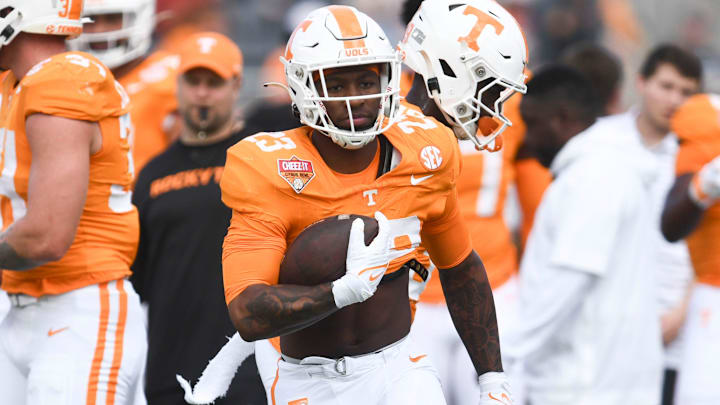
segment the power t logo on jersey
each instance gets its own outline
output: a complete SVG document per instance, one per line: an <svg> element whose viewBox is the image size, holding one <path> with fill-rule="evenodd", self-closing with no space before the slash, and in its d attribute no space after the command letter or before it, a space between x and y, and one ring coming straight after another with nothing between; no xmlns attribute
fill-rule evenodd
<svg viewBox="0 0 720 405"><path fill-rule="evenodd" d="M293 155L290 159L278 159L278 174L287 181L296 193L300 193L315 176L313 166L311 161L302 160Z"/></svg>

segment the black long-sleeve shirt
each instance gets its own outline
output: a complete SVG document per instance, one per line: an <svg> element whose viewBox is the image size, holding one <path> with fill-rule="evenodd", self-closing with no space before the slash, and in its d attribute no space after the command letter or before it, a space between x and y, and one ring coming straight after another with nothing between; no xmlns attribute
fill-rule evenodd
<svg viewBox="0 0 720 405"><path fill-rule="evenodd" d="M148 335L149 341L146 371L146 393L149 404L184 404L182 390L176 381L175 374L180 374L193 383L197 381L208 362L235 332L224 301L221 258L223 241L232 211L222 203L219 184L228 148L249 134L245 132L239 132L218 143L206 146L189 146L176 142L146 165L138 177L132 201L139 209L141 228L140 244L131 279L142 300L149 305ZM266 404L266 397L253 357L245 361L235 377L226 397L215 404Z"/></svg>

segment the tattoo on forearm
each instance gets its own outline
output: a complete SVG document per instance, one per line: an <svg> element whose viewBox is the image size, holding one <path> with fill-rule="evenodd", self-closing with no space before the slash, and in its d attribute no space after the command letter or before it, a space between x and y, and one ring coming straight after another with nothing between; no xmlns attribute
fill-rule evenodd
<svg viewBox="0 0 720 405"><path fill-rule="evenodd" d="M27 270L38 266L43 263L25 258L19 255L7 241L8 228L4 233L0 235L0 269L17 270Z"/></svg>
<svg viewBox="0 0 720 405"><path fill-rule="evenodd" d="M438 271L449 311L456 329L464 344L479 375L489 371L502 371L499 340L496 316L492 292L483 265L477 254L473 252L468 258L455 268L444 271Z"/></svg>
<svg viewBox="0 0 720 405"><path fill-rule="evenodd" d="M254 290L248 291L251 295L245 303L246 311L252 315L241 320L245 329L252 330L265 337L272 337L297 331L318 321L337 311L332 292L331 283L310 287L291 285L278 285L271 287L263 286Z"/></svg>

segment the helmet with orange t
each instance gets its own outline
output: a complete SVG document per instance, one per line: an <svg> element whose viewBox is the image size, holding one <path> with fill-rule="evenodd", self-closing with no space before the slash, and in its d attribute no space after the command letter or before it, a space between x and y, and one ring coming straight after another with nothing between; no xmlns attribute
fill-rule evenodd
<svg viewBox="0 0 720 405"><path fill-rule="evenodd" d="M112 69L116 68L145 55L151 45L155 22L156 0L85 0L85 15L94 21L86 26L83 34L67 42L70 49L91 53Z"/></svg>
<svg viewBox="0 0 720 405"><path fill-rule="evenodd" d="M344 6L328 6L313 11L298 26L289 39L284 56L280 58L285 67L285 74L293 108L302 123L315 129L328 136L337 144L348 149L361 148L394 124L397 118L399 94L400 58L380 26L368 16L352 7ZM334 73L350 67L371 70L379 76L379 85L374 93L339 96L328 91L327 79ZM377 115L368 119L368 124L358 125L362 120L354 119L351 105L360 101L378 102ZM328 111L329 103L345 103L348 126L333 121Z"/></svg>
<svg viewBox="0 0 720 405"><path fill-rule="evenodd" d="M471 139L478 149L498 150L501 145L500 139L495 140L511 122L503 113L503 103L516 92L525 93L525 68L528 61L527 47L522 31L513 16L494 0L470 0L459 2L448 0L425 0L407 27L405 36L398 46L408 66L423 77L429 97L433 99L459 139Z"/></svg>
<svg viewBox="0 0 720 405"><path fill-rule="evenodd" d="M83 23L82 15L83 9L83 0L0 0L0 47L10 44L20 32L35 34L74 36L82 33Z"/></svg>

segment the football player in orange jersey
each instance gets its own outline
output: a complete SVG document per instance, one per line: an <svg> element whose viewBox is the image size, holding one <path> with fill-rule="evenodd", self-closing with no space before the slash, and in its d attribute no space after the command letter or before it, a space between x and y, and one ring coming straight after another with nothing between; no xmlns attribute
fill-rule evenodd
<svg viewBox="0 0 720 405"><path fill-rule="evenodd" d="M472 236L474 248L483 259L494 295L501 341L504 324L510 322L515 312L517 254L511 233L503 216L506 195L514 177L513 166L517 150L522 140L524 128L510 127L511 120L503 114L503 102L516 92L525 93L524 70L528 59L522 32L518 24L506 10L492 0L473 0L454 6L452 1L439 0L430 2L407 1L404 8L405 15L412 16L409 9L414 2L419 9L410 22L404 38L399 47L406 57L405 63L417 73L406 100L453 129L459 141L462 158L462 171L457 184L460 210ZM431 277L418 305L412 331L413 337L427 349L441 376L446 397L454 404L475 404L479 389L475 370L462 351L462 342L455 332L437 277ZM502 149L494 152L478 150L506 127L511 130L503 132ZM420 289L414 286L411 297ZM415 277L411 285L422 281ZM520 97L514 97L510 102L517 102Z"/></svg>
<svg viewBox="0 0 720 405"><path fill-rule="evenodd" d="M411 258L423 259L420 242L437 266L448 307L483 384L482 404L497 399L511 404L509 386L502 372L492 294L481 262L474 250L458 209L455 183L460 167L458 145L451 131L408 104L398 105L399 57L378 25L364 14L351 7L331 6L315 10L300 24L289 41L284 59L291 98L304 127L280 133L259 133L230 148L221 184L224 202L234 209L223 251L225 291L231 317L245 341L281 335L282 354L270 398L277 403L412 403L445 404L437 376L424 353L416 350L406 338L410 328L410 309L407 301L408 273L398 270ZM354 222L349 241L346 275L331 283L314 286L278 285L278 269L286 248L303 229L316 220L341 213L374 214L379 223L379 234L368 247L362 241L362 222Z"/></svg>
<svg viewBox="0 0 720 405"><path fill-rule="evenodd" d="M717 383L717 377L720 373L720 347L717 340L720 335L720 96L715 94L700 94L692 97L676 111L671 122L672 129L680 138L680 147L677 158L675 182L668 195L662 217L662 232L670 242L686 238L696 277L696 284L691 293L684 333L685 349L681 357L679 378L676 393L677 403L689 403L703 405L720 403L720 388Z"/></svg>
<svg viewBox="0 0 720 405"><path fill-rule="evenodd" d="M132 129L127 112L129 99L108 68L91 55L65 51L65 37L82 32L82 0L1 0L0 5L0 67L10 71L2 76L0 118L0 208L3 230L0 237L1 288L8 292L13 307L0 326L0 390L3 404L131 404L144 402L141 377L146 346L143 316L138 297L126 280L138 243L138 216L130 201L132 177L129 141Z"/></svg>
<svg viewBox="0 0 720 405"><path fill-rule="evenodd" d="M83 34L67 42L70 49L87 52L94 55L109 67L128 93L131 100L130 111L134 128L133 155L135 174L139 172L150 159L167 148L171 142L179 135L180 121L177 116L176 91L176 84L179 59L176 54L161 50L148 54L152 40L152 35L155 24L155 0L86 0L84 15L92 19L92 22L86 23L83 30Z"/></svg>

